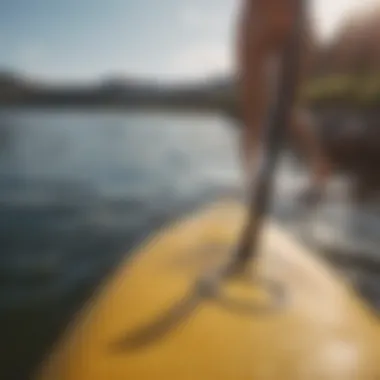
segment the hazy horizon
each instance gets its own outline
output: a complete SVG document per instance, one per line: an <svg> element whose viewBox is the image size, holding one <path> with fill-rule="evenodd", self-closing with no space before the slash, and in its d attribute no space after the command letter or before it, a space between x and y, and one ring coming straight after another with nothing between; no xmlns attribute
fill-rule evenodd
<svg viewBox="0 0 380 380"><path fill-rule="evenodd" d="M233 45L235 16L239 3L235 0L169 0L154 3L150 0L108 0L107 2L98 0L69 0L62 2L55 0L7 0L0 3L0 69L8 70L41 80L60 82L80 81L85 82L97 80L102 77L121 76L155 80L167 83L184 82L233 73ZM362 0L359 5L357 0L312 0L314 20L319 37L324 40L331 37L347 14L367 5L378 4L379 0Z"/></svg>

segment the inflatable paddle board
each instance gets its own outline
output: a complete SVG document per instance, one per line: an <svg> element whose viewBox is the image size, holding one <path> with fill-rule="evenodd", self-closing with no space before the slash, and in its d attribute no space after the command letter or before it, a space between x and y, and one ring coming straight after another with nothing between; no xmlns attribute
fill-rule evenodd
<svg viewBox="0 0 380 380"><path fill-rule="evenodd" d="M212 278L213 272L232 252L243 223L243 206L238 201L217 203L179 221L158 233L142 244L106 282L84 308L36 374L36 380L51 380L238 380L262 379L301 380L380 379L380 329L376 318L348 285L325 263L272 221L267 224L260 243L260 258L256 266L240 277L217 283L210 293L196 286L202 273Z"/></svg>

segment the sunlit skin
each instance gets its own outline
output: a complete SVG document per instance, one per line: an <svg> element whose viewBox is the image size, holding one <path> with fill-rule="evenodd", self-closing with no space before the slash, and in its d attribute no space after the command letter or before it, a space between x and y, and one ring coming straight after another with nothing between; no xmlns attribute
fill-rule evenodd
<svg viewBox="0 0 380 380"><path fill-rule="evenodd" d="M270 85L273 80L273 70L279 56L291 32L291 28L295 20L297 2L302 0L243 0L238 22L237 57L240 103L244 127L241 136L241 147L246 175L250 178L252 169L260 143L259 139L260 129L264 122L270 94ZM294 109L292 122L290 123L292 138L296 140L306 154L311 171L311 188L323 188L330 173L330 167L314 128L312 118L304 112ZM311 31L306 27L303 34L301 69L298 78L298 86L310 66L312 54L310 41Z"/></svg>

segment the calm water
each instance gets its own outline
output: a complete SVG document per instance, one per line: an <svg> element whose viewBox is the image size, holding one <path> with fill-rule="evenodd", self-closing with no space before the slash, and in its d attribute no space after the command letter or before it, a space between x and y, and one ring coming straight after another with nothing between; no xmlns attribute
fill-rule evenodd
<svg viewBox="0 0 380 380"><path fill-rule="evenodd" d="M24 379L62 331L75 312L98 284L146 235L185 212L217 198L222 193L240 188L240 175L236 150L236 134L226 120L216 115L188 115L104 113L96 114L34 111L14 112L2 110L0 114L0 339L0 378ZM302 174L285 159L279 174L275 214L289 226L298 218L294 203L294 191L302 180ZM337 207L329 220L340 226L341 240L347 241L342 222L347 219L347 209ZM360 243L377 247L378 230ZM367 220L366 231L377 224Z"/></svg>

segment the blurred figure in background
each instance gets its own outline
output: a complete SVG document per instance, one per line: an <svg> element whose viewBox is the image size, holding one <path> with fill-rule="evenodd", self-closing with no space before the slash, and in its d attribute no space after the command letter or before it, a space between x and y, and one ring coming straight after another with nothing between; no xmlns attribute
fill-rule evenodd
<svg viewBox="0 0 380 380"><path fill-rule="evenodd" d="M276 76L280 55L291 32L292 26L295 20L297 3L305 0L242 0L242 4L238 29L237 55L239 91L243 130L241 136L241 146L244 169L249 182L251 179L253 166L259 154L260 146L260 130L264 122L269 103L270 90ZM311 181L302 197L306 202L318 199L323 190L330 173L330 165L315 130L314 119L306 111L294 108L291 124L291 134L306 155L311 169ZM311 66L312 52L312 35L309 20L305 18L305 27L303 31L302 56L301 68L298 79L298 86Z"/></svg>

